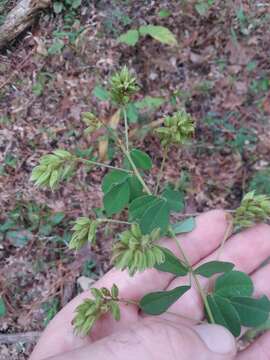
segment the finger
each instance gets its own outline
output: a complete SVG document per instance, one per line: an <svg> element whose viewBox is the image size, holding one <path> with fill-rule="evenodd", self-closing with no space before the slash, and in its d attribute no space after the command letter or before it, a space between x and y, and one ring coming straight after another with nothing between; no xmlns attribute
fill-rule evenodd
<svg viewBox="0 0 270 360"><path fill-rule="evenodd" d="M85 339L75 338L73 335L73 328L71 323L74 316L74 310L83 300L91 295L89 291L85 291L74 299L63 309L62 309L50 323L39 342L32 356L31 360L42 358L39 354L43 354L43 357L55 354L64 347L70 350L76 347L82 346L92 339ZM196 227L192 233L181 236L184 250L188 255L192 262L197 262L202 258L212 252L221 243L227 225L224 211L219 210L216 210L203 214L196 218ZM121 297L124 298L138 300L144 295L149 292L163 289L167 287L173 277L171 274L159 272L155 270L149 270L130 278L127 272L123 272L112 269L102 279L95 283L94 287L111 287L113 283L117 284ZM121 321L117 322L113 321L110 316L105 316L103 321L99 321L93 336L94 339L108 335L114 331L121 329L123 325L135 322L138 318L137 307L127 306L121 306ZM163 241L163 245L169 247L176 252L172 239L167 239Z"/></svg>
<svg viewBox="0 0 270 360"><path fill-rule="evenodd" d="M261 224L235 235L226 242L220 260L227 261L234 263L236 268L247 273L251 273L258 268L258 267L266 258L270 256L270 226L263 224ZM176 303L169 310L198 320L203 318L204 314L202 301L195 285L193 284L192 288ZM178 286L185 285L188 283L188 278L177 278L172 281L168 287L168 291ZM205 278L199 277L199 279L201 286L208 289L211 280ZM214 251L211 255L207 257L199 264L214 260L217 258L217 251Z"/></svg>
<svg viewBox="0 0 270 360"><path fill-rule="evenodd" d="M249 347L245 350L241 352L237 355L237 360L255 360L253 359L260 360L269 360L270 356L270 333L268 332L267 332L258 339Z"/></svg>
<svg viewBox="0 0 270 360"><path fill-rule="evenodd" d="M164 359L177 360L188 360L193 357L198 360L233 360L236 350L235 341L233 337L227 330L220 326L216 325L204 325L196 327L188 327L180 325L176 322L167 322L154 319L147 319L124 331L118 332L91 345L54 358L50 358L50 360L73 360L75 357L81 360L96 359L104 360L117 359L122 360L126 359L133 360L141 359L158 360Z"/></svg>
<svg viewBox="0 0 270 360"><path fill-rule="evenodd" d="M225 212L216 210L200 215L196 220L196 228L192 232L181 237L184 251L190 258L192 262L197 262L202 258L206 256L218 246L222 240L226 227ZM154 269L151 269L132 277L125 271L119 271L113 268L100 280L93 285L98 288L103 287L111 288L114 283L118 285L120 297L126 299L131 299L137 301L146 294L150 292L165 289L174 277L174 275L168 273L160 272ZM86 291L75 298L58 314L56 320L70 325L75 308L86 298L90 296L90 292ZM130 306L121 305L121 321L115 324L114 322L109 323L104 321L105 330L106 336L111 329L111 325L117 328L123 323L132 322L137 319L137 312L130 312ZM165 239L163 245L171 248L171 250L176 252L173 239Z"/></svg>

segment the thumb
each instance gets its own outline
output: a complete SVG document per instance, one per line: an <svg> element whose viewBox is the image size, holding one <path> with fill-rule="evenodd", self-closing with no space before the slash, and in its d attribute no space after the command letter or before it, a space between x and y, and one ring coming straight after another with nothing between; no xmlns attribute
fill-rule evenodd
<svg viewBox="0 0 270 360"><path fill-rule="evenodd" d="M229 360L234 359L237 351L236 348L236 343L235 339L231 333L225 328L223 326L210 324L205 324L193 327L193 331L198 335L201 345L196 344L204 349L206 356L208 352L210 357L204 356L200 359L218 359Z"/></svg>
<svg viewBox="0 0 270 360"><path fill-rule="evenodd" d="M235 340L229 331L218 325L202 325L192 327L180 324L174 321L166 321L159 319L148 318L123 331L117 332L92 344L47 360L73 360L76 358L82 360L96 359L103 360L139 360L168 360L189 360L193 358L197 360L234 360L236 351Z"/></svg>

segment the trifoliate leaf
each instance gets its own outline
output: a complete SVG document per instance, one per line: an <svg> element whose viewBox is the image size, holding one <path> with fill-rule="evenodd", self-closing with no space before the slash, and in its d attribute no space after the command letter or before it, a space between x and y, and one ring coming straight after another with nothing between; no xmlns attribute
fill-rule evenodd
<svg viewBox="0 0 270 360"><path fill-rule="evenodd" d="M6 312L6 307L4 301L2 297L0 297L0 317L1 317L5 316Z"/></svg>
<svg viewBox="0 0 270 360"><path fill-rule="evenodd" d="M173 304L185 293L190 289L190 286L181 286L169 291L165 291L153 292L146 295L140 300L139 306L146 314L153 315L159 315L163 313L168 310L169 307Z"/></svg>
<svg viewBox="0 0 270 360"><path fill-rule="evenodd" d="M130 202L131 202L137 198L141 197L143 194L143 187L141 183L135 175L128 177L128 181L130 189Z"/></svg>
<svg viewBox="0 0 270 360"><path fill-rule="evenodd" d="M108 91L104 88L98 85L94 88L93 93L93 95L97 98L102 101L108 101L110 99L110 95Z"/></svg>
<svg viewBox="0 0 270 360"><path fill-rule="evenodd" d="M169 224L169 209L168 202L163 199L161 199L156 202L143 213L143 217L141 219L139 223L142 231L145 234L151 233L154 229L159 228L162 234L166 231Z"/></svg>
<svg viewBox="0 0 270 360"><path fill-rule="evenodd" d="M196 225L195 218L191 217L181 222L176 223L171 225L172 227L173 232L177 235L177 234L186 233L193 231Z"/></svg>
<svg viewBox="0 0 270 360"><path fill-rule="evenodd" d="M162 194L162 198L163 197L167 200L169 207L170 211L177 212L179 212L183 210L184 208L184 197L183 193L167 188L167 190L166 188Z"/></svg>
<svg viewBox="0 0 270 360"><path fill-rule="evenodd" d="M177 45L177 41L175 36L174 35L168 28L161 26L149 25L145 25L147 26L141 26L139 29L140 34L143 35L149 35L156 40L164 44L173 45Z"/></svg>
<svg viewBox="0 0 270 360"><path fill-rule="evenodd" d="M253 292L253 285L252 281L248 275L242 272L238 271L230 271L218 277L215 283L214 290L214 294L225 297L247 296L251 296Z"/></svg>
<svg viewBox="0 0 270 360"><path fill-rule="evenodd" d="M270 301L266 296L262 296L262 297L258 299L247 297L234 297L230 299L231 303L235 308L238 313L242 325L248 327L253 327L258 326L264 323L268 319L270 310Z"/></svg>
<svg viewBox="0 0 270 360"><path fill-rule="evenodd" d="M211 261L206 263L205 263L198 267L194 272L197 274L208 278L214 275L215 274L221 273L225 273L230 271L234 268L234 264L229 262L215 261Z"/></svg>
<svg viewBox="0 0 270 360"><path fill-rule="evenodd" d="M216 323L225 327L235 336L239 336L241 330L240 319L238 314L234 307L229 300L220 296L214 294L207 296L208 303L215 321Z"/></svg>
<svg viewBox="0 0 270 360"><path fill-rule="evenodd" d="M152 195L144 195L132 201L132 202L129 207L129 219L132 221L137 221L141 219L145 211L150 207L160 200L161 199L157 197Z"/></svg>
<svg viewBox="0 0 270 360"><path fill-rule="evenodd" d="M147 96L141 100L134 103L135 107L140 110L148 109L149 110L153 110L160 107L160 106L164 104L165 100L164 98Z"/></svg>
<svg viewBox="0 0 270 360"><path fill-rule="evenodd" d="M123 210L128 203L129 201L130 192L130 188L127 180L125 182L118 184L114 186L107 192L103 198L103 202L105 210L108 216L110 216Z"/></svg>
<svg viewBox="0 0 270 360"><path fill-rule="evenodd" d="M183 276L187 275L188 271L189 271L187 267L185 267L179 259L168 249L161 247L159 248L164 252L165 260L160 264L156 264L155 268L160 271L165 272L171 273L177 276Z"/></svg>
<svg viewBox="0 0 270 360"><path fill-rule="evenodd" d="M137 168L144 170L150 170L152 167L152 161L148 154L140 150L136 149L133 149L130 151L130 155L133 161Z"/></svg>
<svg viewBox="0 0 270 360"><path fill-rule="evenodd" d="M102 181L102 190L105 195L113 186L123 183L129 177L129 173L118 170L111 170L113 171L109 171L104 177Z"/></svg>
<svg viewBox="0 0 270 360"><path fill-rule="evenodd" d="M139 113L134 103L130 103L126 106L126 110L128 121L128 122L132 124L137 122L139 118Z"/></svg>
<svg viewBox="0 0 270 360"><path fill-rule="evenodd" d="M139 33L138 31L134 29L135 30L130 30L120 35L117 40L122 43L124 43L128 45L133 46L138 42L139 38Z"/></svg>

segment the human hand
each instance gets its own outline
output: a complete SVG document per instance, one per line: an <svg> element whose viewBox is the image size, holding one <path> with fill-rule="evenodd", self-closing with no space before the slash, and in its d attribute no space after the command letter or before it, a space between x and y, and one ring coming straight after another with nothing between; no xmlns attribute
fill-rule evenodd
<svg viewBox="0 0 270 360"><path fill-rule="evenodd" d="M29 360L44 360L48 358L52 360L67 360L75 358L82 360L92 358L98 360L122 359L127 358L131 360L139 357L143 360L174 359L186 360L193 357L199 360L224 359L250 360L255 359L261 360L268 359L270 355L269 343L270 335L266 333L246 350L236 355L235 342L233 336L223 327L216 325L194 325L203 318L203 307L198 293L194 287L170 308L170 313L157 317L147 317L140 314L138 308L134 305L127 305L121 304L121 320L117 323L108 314L99 320L88 337L82 339L74 335L71 322L74 316L74 310L84 299L91 296L88 290L71 301L50 323L41 338ZM239 270L252 275L256 295L265 294L270 296L270 289L268 282L270 271L270 264L258 270L259 265L270 255L270 226L262 224L231 237L226 243L220 260L233 262ZM227 225L224 211L215 210L201 215L196 220L196 230L180 237L182 246L192 264L211 261L216 258L216 250L223 238ZM159 272L154 269L148 270L131 278L127 273L113 269L94 285L98 288L103 287L110 288L113 283L117 284L121 297L138 301L148 292L170 289L187 283L186 278L174 278L172 274ZM164 239L161 244L180 256L174 243L171 239ZM207 279L202 279L201 283L207 287ZM187 321L190 317L195 321Z"/></svg>

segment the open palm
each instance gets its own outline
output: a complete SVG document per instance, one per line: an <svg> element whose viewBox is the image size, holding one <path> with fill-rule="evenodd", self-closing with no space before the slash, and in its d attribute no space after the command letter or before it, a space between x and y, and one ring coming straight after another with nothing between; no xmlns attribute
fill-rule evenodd
<svg viewBox="0 0 270 360"><path fill-rule="evenodd" d="M155 337L157 341L152 344L153 348L163 349L167 355L163 358L174 359L174 354L167 352L173 350L173 332L162 333L162 329L171 323L170 315L153 319L147 319L141 315L138 308L134 305L121 304L121 321L115 322L110 315L105 315L95 326L90 336L82 339L73 334L72 320L74 316L74 309L85 299L91 295L88 290L75 298L53 319L43 334L30 359L31 360L39 360L62 354L59 359L69 359L67 354L75 349L84 348L90 348L99 341L115 334L115 338L126 331L134 331L134 340L136 336L135 326L144 326L143 331L156 331ZM224 246L221 260L233 262L238 269L252 275L255 288L255 295L265 294L270 297L269 277L270 273L270 265L257 269L260 265L270 254L270 226L262 224L231 237ZM200 215L196 220L196 227L194 231L186 235L182 235L179 239L185 252L193 265L198 263L211 261L216 259L216 251L223 238L227 226L225 214L222 210L216 210ZM188 284L188 279L182 277L175 278L172 274L159 272L155 269L130 277L127 272L123 272L113 269L96 283L94 287L111 287L113 283L117 284L121 298L139 300L147 293L160 290L169 290L181 285ZM203 307L199 295L194 287L170 308L170 313L174 313L174 327L175 325L175 316L179 315L177 321L187 327L192 325L192 321L186 318L193 318L195 323L204 317ZM266 333L246 350L235 356L237 360L249 360L253 359L262 360L270 358L270 349L268 343L270 339L270 335ZM134 359L142 355L143 359L157 359L157 356L151 357L151 336L146 336L148 343L144 344L144 350L140 348L141 343L136 345L139 353L134 355ZM168 248L178 256L180 255L172 239L162 239L162 245ZM103 357L95 356L96 359L109 359L109 355ZM233 359L234 357L216 357L216 359ZM186 349L189 356L196 350ZM207 286L207 279L202 279L202 285ZM177 359L186 359L187 357L177 355ZM145 357L143 351L149 351ZM127 354L128 359L133 358ZM85 358L76 357L80 360ZM200 357L207 359L211 357Z"/></svg>

